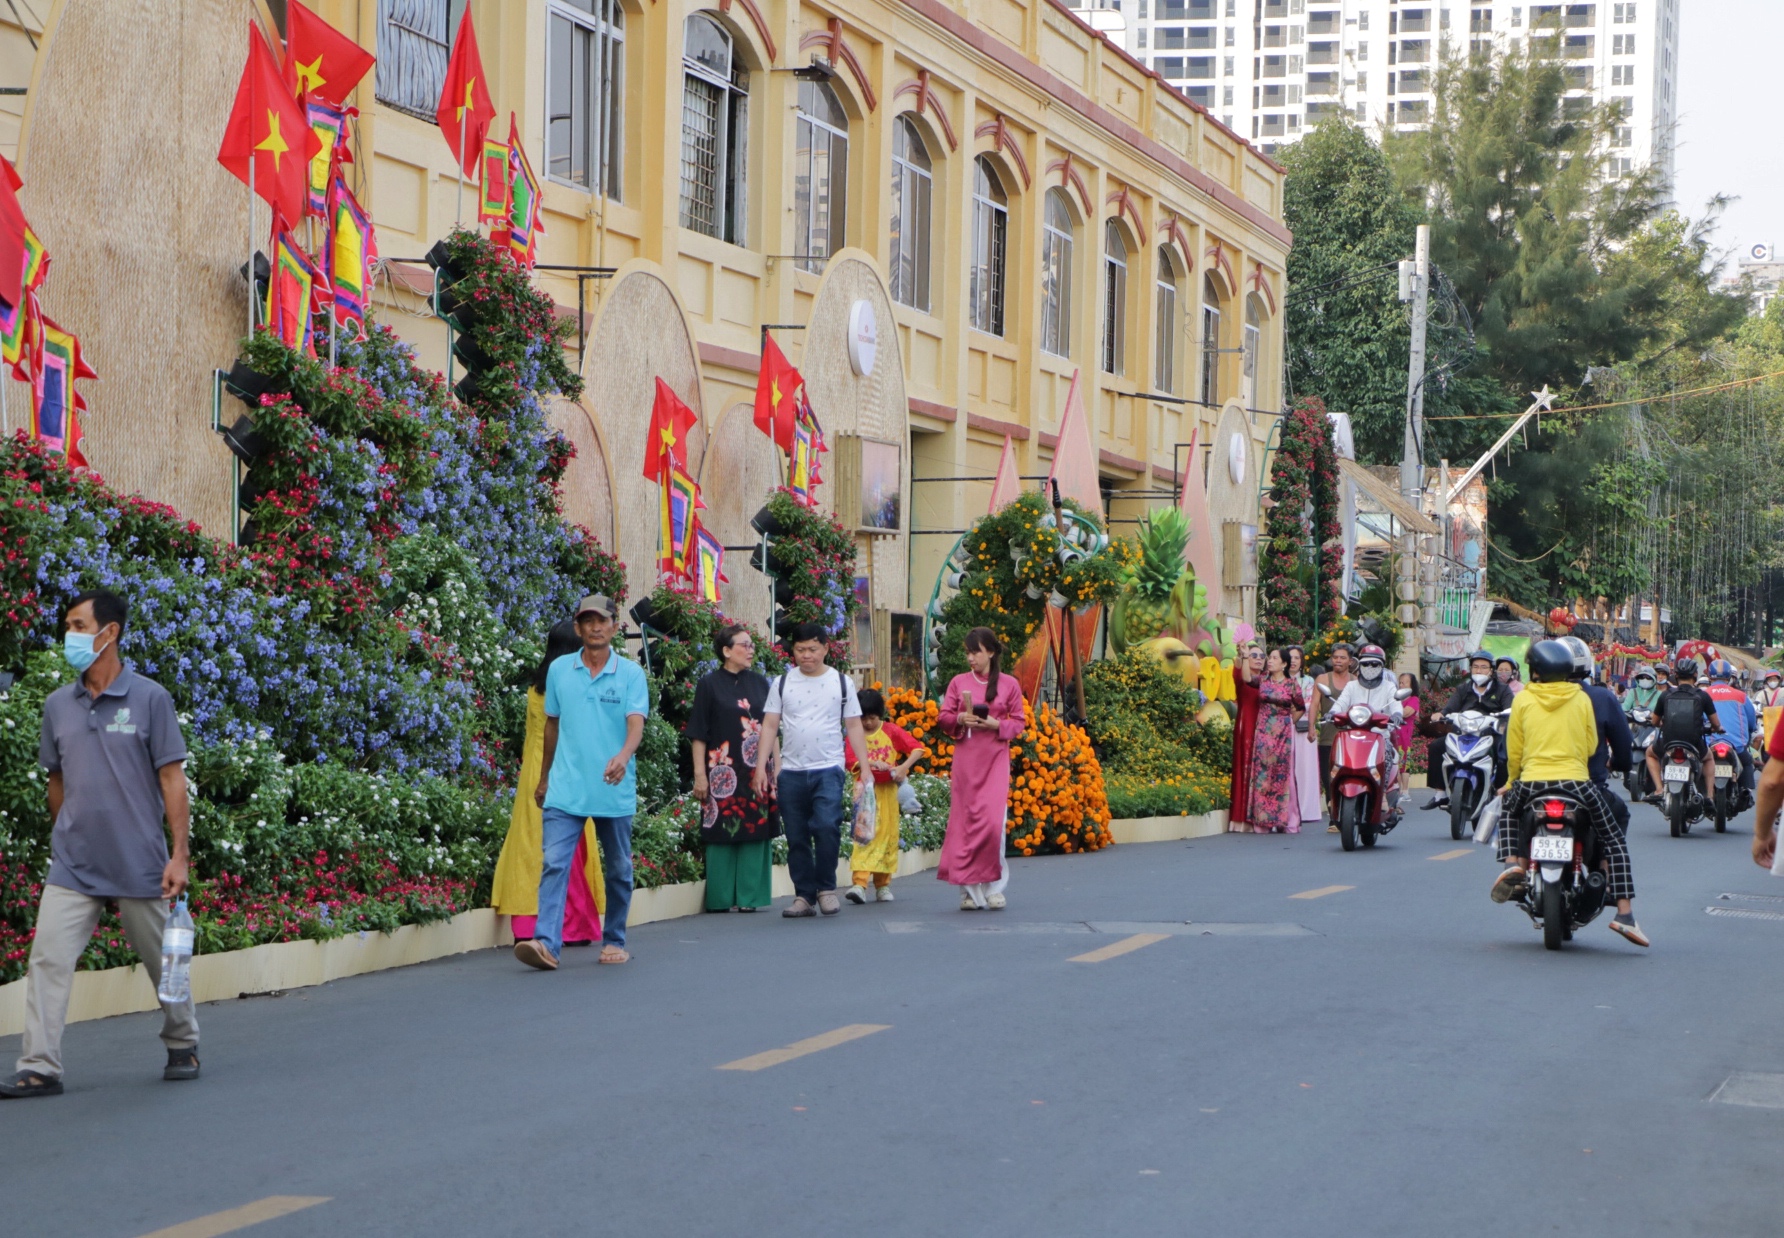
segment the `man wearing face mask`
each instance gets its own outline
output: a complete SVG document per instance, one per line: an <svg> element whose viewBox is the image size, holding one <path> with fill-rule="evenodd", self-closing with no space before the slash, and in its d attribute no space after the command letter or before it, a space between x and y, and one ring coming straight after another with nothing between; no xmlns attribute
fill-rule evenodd
<svg viewBox="0 0 1784 1238"><path fill-rule="evenodd" d="M1365 704L1374 712L1388 717L1392 726L1397 726L1403 721L1404 711L1397 694L1396 677L1385 673L1386 655L1380 647L1370 644L1361 647L1356 654L1356 677L1339 693L1328 714L1332 718L1342 717L1355 704ZM1393 745L1387 744L1388 760L1387 781L1391 782L1396 762ZM1396 790L1394 799L1387 808L1397 811L1402 793Z"/></svg>
<svg viewBox="0 0 1784 1238"><path fill-rule="evenodd" d="M76 966L108 901L116 901L125 936L141 959L150 985L159 985L163 932L171 900L188 886L189 803L183 766L188 754L169 692L123 664L118 649L128 613L122 599L100 590L75 597L65 614L64 656L80 677L49 695L44 706L39 760L48 772L48 802L53 821L50 870L43 886L26 979L26 1021L17 1073L0 1084L0 1098L59 1095L63 1090L60 1044ZM191 996L177 1005L164 1005L163 1042L167 1050L166 1081L198 1078L198 1028ZM171 855L163 825L173 833Z"/></svg>
<svg viewBox="0 0 1784 1238"><path fill-rule="evenodd" d="M1474 711L1487 714L1497 714L1510 708L1513 700L1510 689L1495 677L1492 658L1488 652L1481 650L1470 655L1468 679L1453 691L1444 708L1445 715ZM1502 732L1495 743L1496 786L1502 776L1504 768L1504 740ZM1444 789L1449 785L1446 753L1440 760L1434 785ZM1450 801L1448 795L1441 792L1426 805L1426 809L1446 807ZM1449 723L1443 723L1444 734L1449 732Z"/></svg>

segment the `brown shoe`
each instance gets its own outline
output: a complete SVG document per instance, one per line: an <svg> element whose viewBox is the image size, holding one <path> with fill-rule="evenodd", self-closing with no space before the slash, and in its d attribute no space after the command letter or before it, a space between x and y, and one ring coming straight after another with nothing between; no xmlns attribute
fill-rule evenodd
<svg viewBox="0 0 1784 1238"><path fill-rule="evenodd" d="M840 910L840 901L835 891L823 891L818 896L818 909L825 916L836 915Z"/></svg>
<svg viewBox="0 0 1784 1238"><path fill-rule="evenodd" d="M781 914L786 918L801 918L812 917L817 914L811 904L801 897L796 897L793 901Z"/></svg>
<svg viewBox="0 0 1784 1238"><path fill-rule="evenodd" d="M559 962L541 945L535 939L526 939L515 944L513 953L518 960L537 970L556 970Z"/></svg>
<svg viewBox="0 0 1784 1238"><path fill-rule="evenodd" d="M1506 868L1496 880L1490 891L1490 898L1495 903L1504 903L1523 896L1528 889L1528 876L1523 868L1513 865Z"/></svg>

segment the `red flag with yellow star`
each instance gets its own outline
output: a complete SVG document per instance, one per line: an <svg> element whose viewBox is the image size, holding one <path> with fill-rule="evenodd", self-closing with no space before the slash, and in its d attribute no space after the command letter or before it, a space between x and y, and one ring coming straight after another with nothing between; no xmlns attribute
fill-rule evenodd
<svg viewBox="0 0 1784 1238"><path fill-rule="evenodd" d="M346 35L337 30L297 0L289 0L287 16L287 81L297 95L307 94L339 106L344 105L348 95L375 63L375 57Z"/></svg>
<svg viewBox="0 0 1784 1238"><path fill-rule="evenodd" d="M302 219L305 210L309 164L321 146L306 115L283 80L276 59L256 25L249 23L249 53L218 157L220 163L244 182L286 219Z"/></svg>
<svg viewBox="0 0 1784 1238"><path fill-rule="evenodd" d="M437 110L437 122L465 174L475 176L488 129L496 114L487 85L468 6L463 13L453 46Z"/></svg>
<svg viewBox="0 0 1784 1238"><path fill-rule="evenodd" d="M784 452L792 454L794 446L796 414L800 403L799 391L803 384L802 375L784 356L772 336L766 336L762 355L754 407L754 424Z"/></svg>
<svg viewBox="0 0 1784 1238"><path fill-rule="evenodd" d="M676 394L660 376L656 381L656 392L647 433L643 475L647 479L668 487L673 471L687 469L687 436L697 423L697 416Z"/></svg>

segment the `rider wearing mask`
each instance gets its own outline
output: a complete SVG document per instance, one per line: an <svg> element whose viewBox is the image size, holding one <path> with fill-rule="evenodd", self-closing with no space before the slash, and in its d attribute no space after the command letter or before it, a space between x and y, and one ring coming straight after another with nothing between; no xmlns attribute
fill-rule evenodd
<svg viewBox="0 0 1784 1238"><path fill-rule="evenodd" d="M1601 843L1607 861L1609 893L1619 908L1610 928L1634 944L1647 947L1650 943L1632 915L1633 881L1628 849L1608 796L1590 778L1589 762L1600 746L1597 718L1590 698L1574 678L1574 654L1558 641L1544 640L1530 648L1529 665L1533 680L1514 702L1507 729L1508 787L1504 788L1503 825L1498 832L1498 857L1506 866L1490 891L1493 902L1502 903L1521 896L1528 888L1521 823L1521 813L1530 800L1545 791L1560 791L1575 797L1584 808Z"/></svg>
<svg viewBox="0 0 1784 1238"><path fill-rule="evenodd" d="M1397 694L1396 678L1385 673L1386 654L1380 647L1371 644L1360 647L1356 656L1356 675L1337 696L1328 716L1334 718L1342 716L1355 704L1366 704L1372 711L1390 718L1390 729L1403 721L1404 711ZM1389 763L1387 781L1391 782L1393 769L1396 763L1392 744L1385 744ZM1397 789L1391 809L1398 809L1400 793ZM1377 730L1385 739L1387 730Z"/></svg>
<svg viewBox="0 0 1784 1238"><path fill-rule="evenodd" d="M1754 694L1754 703L1759 710L1773 707L1784 706L1784 688L1780 682L1780 672L1776 670L1768 670L1765 675L1762 688Z"/></svg>
<svg viewBox="0 0 1784 1238"><path fill-rule="evenodd" d="M1518 677L1518 668L1515 660L1507 656L1500 656L1495 663L1495 670L1498 681L1514 696L1521 692L1524 686Z"/></svg>
<svg viewBox="0 0 1784 1238"><path fill-rule="evenodd" d="M1622 707L1626 714L1638 709L1653 711L1656 707L1661 693L1654 670L1645 665L1636 671L1632 686L1626 695Z"/></svg>
<svg viewBox="0 0 1784 1238"><path fill-rule="evenodd" d="M1497 714L1512 707L1513 693L1494 676L1492 656L1483 650L1470 654L1468 678L1452 692L1444 707L1445 715L1474 711L1487 714ZM1446 752L1439 756L1435 786L1447 789L1449 778ZM1496 741L1496 769L1501 775L1504 768L1504 740L1502 734ZM1440 790L1439 794L1424 807L1428 809L1446 807L1450 801L1446 792ZM1449 723L1441 723L1444 734L1450 730ZM1496 775L1495 786L1500 781Z"/></svg>
<svg viewBox="0 0 1784 1238"><path fill-rule="evenodd" d="M1749 747L1759 725L1757 712L1747 694L1734 684L1734 667L1724 659L1717 659L1709 664L1708 670L1711 683L1706 693L1714 703L1718 720L1717 733L1711 737L1711 742L1722 740L1731 744L1739 758L1742 769L1740 784L1752 791L1754 773Z"/></svg>
<svg viewBox="0 0 1784 1238"><path fill-rule="evenodd" d="M1659 739L1650 746L1646 760L1655 793L1649 796L1650 802L1660 802L1659 790L1663 785L1660 760L1662 751L1672 743L1685 744L1695 753L1701 767L1706 798L1714 798L1713 766L1702 760L1705 753L1705 734L1715 732L1721 725L1714 702L1709 695L1696 685L1697 664L1689 659L1681 659L1674 668L1673 685L1661 694L1655 708L1655 717L1660 729Z"/></svg>

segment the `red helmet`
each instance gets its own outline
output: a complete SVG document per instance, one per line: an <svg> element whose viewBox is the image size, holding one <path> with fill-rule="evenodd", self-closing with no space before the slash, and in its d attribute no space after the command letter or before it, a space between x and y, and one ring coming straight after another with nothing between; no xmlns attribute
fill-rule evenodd
<svg viewBox="0 0 1784 1238"><path fill-rule="evenodd" d="M1368 644L1361 647L1356 653L1356 657L1359 662L1366 659L1373 659L1385 664L1387 660L1384 650L1379 646L1372 644Z"/></svg>

